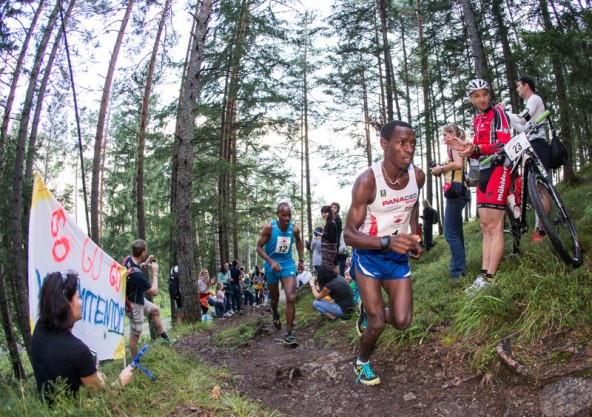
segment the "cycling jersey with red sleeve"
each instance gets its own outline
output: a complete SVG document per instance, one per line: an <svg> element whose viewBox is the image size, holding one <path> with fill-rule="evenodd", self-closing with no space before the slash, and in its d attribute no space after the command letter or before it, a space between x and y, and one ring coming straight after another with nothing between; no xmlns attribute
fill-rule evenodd
<svg viewBox="0 0 592 417"><path fill-rule="evenodd" d="M511 139L510 130L510 123L505 113L500 109L489 107L484 113L475 117L473 122L475 135L473 141L474 144L479 145L481 155L490 155L495 153L500 150L502 145L498 142L505 144Z"/></svg>
<svg viewBox="0 0 592 417"><path fill-rule="evenodd" d="M475 117L474 122L474 129L475 135L473 141L474 144L479 145L481 151L475 156L482 160L488 155L493 154L500 150L511 138L509 121L505 113L499 109L491 107L480 115ZM480 175L479 184L477 188L477 208L485 208L501 210L505 209L507 198L510 188L511 179L509 169L499 165L494 167L489 164L480 166Z"/></svg>

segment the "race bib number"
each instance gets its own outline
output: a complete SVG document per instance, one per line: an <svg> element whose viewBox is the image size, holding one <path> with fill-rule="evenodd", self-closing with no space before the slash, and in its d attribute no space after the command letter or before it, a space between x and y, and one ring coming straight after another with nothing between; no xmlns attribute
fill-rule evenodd
<svg viewBox="0 0 592 417"><path fill-rule="evenodd" d="M290 237L281 237L281 236L277 238L276 248L275 249L275 253L283 254L287 254L289 250L290 246L290 241L291 241Z"/></svg>
<svg viewBox="0 0 592 417"><path fill-rule="evenodd" d="M507 155L513 162L521 156L525 151L531 147L530 143L527 137L524 133L515 136L503 147Z"/></svg>

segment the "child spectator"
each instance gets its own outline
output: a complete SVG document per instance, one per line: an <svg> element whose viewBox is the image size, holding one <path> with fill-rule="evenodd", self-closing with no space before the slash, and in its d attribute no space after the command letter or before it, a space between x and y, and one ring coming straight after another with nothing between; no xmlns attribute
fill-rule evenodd
<svg viewBox="0 0 592 417"><path fill-rule="evenodd" d="M217 318L222 319L229 317L228 313L225 313L225 309L224 305L225 301L225 297L223 287L223 282L218 282L216 289L216 300L214 305L216 313Z"/></svg>

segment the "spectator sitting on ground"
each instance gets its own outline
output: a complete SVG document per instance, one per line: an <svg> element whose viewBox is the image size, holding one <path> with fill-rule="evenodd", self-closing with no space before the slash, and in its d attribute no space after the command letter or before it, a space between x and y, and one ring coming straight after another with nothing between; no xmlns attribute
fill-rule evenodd
<svg viewBox="0 0 592 417"><path fill-rule="evenodd" d="M350 271L350 269L346 269L344 277L349 284L350 288L352 289L354 300L354 304L358 305L360 301L359 298L359 293L356 281L352 277Z"/></svg>
<svg viewBox="0 0 592 417"><path fill-rule="evenodd" d="M209 277L209 271L205 268L201 270L198 280L198 296L200 304L202 310L202 314L208 314L209 306L214 305L214 299L210 297L213 295L208 289L213 285L214 279Z"/></svg>
<svg viewBox="0 0 592 417"><path fill-rule="evenodd" d="M31 359L38 390L42 399L53 402L54 386L58 379L65 380L69 392L76 395L81 385L86 385L95 389L102 388L105 384L105 375L98 370L98 364L89 348L79 339L71 333L75 322L82 319L82 303L78 290L78 275L73 272L54 272L49 274L44 278L40 293L39 304L39 317L33 333L31 347L32 352ZM118 381L114 383L124 387L130 382L133 376L133 368L129 366L120 372Z"/></svg>
<svg viewBox="0 0 592 417"><path fill-rule="evenodd" d="M316 279L312 278L310 282L313 295L315 299L313 303L314 308L329 319L334 320L338 318L347 319L351 314L351 312L355 305L353 293L348 283L345 278L337 274L330 266L323 264L319 269ZM333 300L333 302L323 299L329 295Z"/></svg>

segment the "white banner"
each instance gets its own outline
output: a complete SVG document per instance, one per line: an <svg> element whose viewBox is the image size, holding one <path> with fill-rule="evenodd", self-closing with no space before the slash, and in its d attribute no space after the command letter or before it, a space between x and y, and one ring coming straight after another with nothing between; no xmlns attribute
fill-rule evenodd
<svg viewBox="0 0 592 417"><path fill-rule="evenodd" d="M29 303L29 315L32 332L38 317L38 305L43 278L49 273L72 271L78 273L80 280L78 290L83 303L81 320L76 323L72 333L98 354L99 360L124 358L125 348L123 336L124 328L126 269L104 252L83 232L46 187L39 173L35 172L35 177L29 227L29 255L28 259Z"/></svg>

